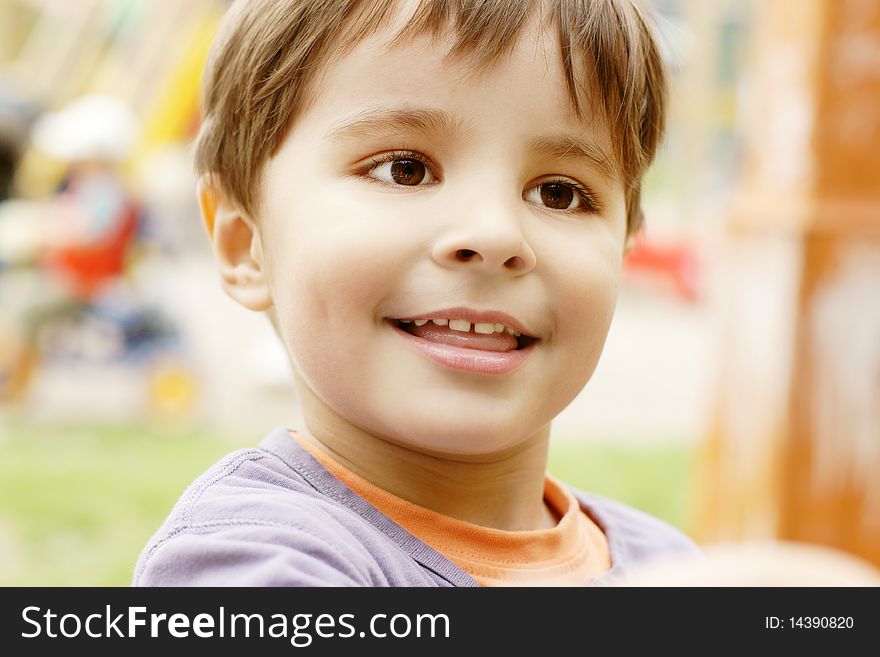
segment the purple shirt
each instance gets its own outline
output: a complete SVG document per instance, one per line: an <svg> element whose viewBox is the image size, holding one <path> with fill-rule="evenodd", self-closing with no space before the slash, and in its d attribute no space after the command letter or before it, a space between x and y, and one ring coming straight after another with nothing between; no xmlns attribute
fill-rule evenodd
<svg viewBox="0 0 880 657"><path fill-rule="evenodd" d="M255 449L243 449L226 456L191 485L142 552L136 567L133 586L479 586L467 572L402 528L337 480L291 437L284 427L275 430ZM582 507L602 529L608 539L612 568L607 574L591 579L590 584L605 585L650 558L671 553L699 553L693 542L671 526L638 510L599 496L574 490Z"/></svg>

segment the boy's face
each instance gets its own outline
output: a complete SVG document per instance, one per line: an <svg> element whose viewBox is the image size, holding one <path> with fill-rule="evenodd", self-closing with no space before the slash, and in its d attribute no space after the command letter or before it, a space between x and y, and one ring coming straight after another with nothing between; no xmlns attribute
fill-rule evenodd
<svg viewBox="0 0 880 657"><path fill-rule="evenodd" d="M343 430L349 425L421 451L457 455L493 454L548 429L551 419L575 397L593 373L612 319L626 234L624 190L612 163L610 136L599 120L586 125L571 112L556 41L532 22L513 52L483 74L474 75L471 62L444 59L448 45L423 38L388 49L390 32L373 36L330 66L317 82L315 100L297 120L278 154L266 166L258 223L268 287L302 394L314 400L305 419ZM532 338L495 331L494 323L511 325ZM452 330L443 320L469 320L470 331ZM399 323L401 319L439 319L440 324Z"/></svg>

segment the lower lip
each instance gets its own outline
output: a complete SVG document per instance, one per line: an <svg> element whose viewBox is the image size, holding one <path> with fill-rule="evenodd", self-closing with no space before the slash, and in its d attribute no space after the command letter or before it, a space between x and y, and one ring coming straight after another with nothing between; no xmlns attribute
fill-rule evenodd
<svg viewBox="0 0 880 657"><path fill-rule="evenodd" d="M497 352L463 348L434 342L417 337L401 329L393 321L387 321L388 325L401 337L416 349L431 360L451 369L481 374L498 375L510 373L520 367L530 355L534 347L535 342L523 348L506 352Z"/></svg>

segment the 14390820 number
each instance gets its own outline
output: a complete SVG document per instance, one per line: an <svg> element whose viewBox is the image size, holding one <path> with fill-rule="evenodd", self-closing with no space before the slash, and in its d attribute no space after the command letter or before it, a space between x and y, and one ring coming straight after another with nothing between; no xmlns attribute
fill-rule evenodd
<svg viewBox="0 0 880 657"><path fill-rule="evenodd" d="M801 617L790 617L790 627L802 629L851 629L853 626L853 617L845 617L841 616L837 617L815 616L803 616Z"/></svg>

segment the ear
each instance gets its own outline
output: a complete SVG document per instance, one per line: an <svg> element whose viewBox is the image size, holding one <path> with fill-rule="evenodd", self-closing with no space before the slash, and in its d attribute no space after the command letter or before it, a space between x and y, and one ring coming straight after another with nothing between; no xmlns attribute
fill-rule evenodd
<svg viewBox="0 0 880 657"><path fill-rule="evenodd" d="M203 220L211 239L223 289L233 299L243 306L254 311L264 311L273 306L265 266L265 262L260 234L253 220L233 203L219 187L203 180L198 185L199 204Z"/></svg>

